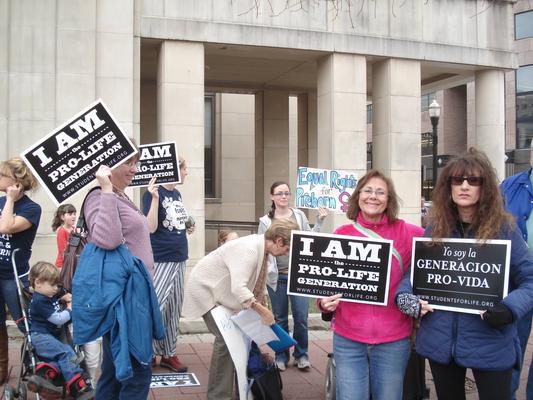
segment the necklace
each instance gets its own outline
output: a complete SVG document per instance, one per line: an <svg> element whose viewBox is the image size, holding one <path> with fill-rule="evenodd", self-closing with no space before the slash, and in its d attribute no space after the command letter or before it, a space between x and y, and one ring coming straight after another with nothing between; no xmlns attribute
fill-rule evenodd
<svg viewBox="0 0 533 400"><path fill-rule="evenodd" d="M128 202L132 202L130 198L128 197L124 191L120 190L113 185L113 190L114 194L118 197L130 201Z"/></svg>

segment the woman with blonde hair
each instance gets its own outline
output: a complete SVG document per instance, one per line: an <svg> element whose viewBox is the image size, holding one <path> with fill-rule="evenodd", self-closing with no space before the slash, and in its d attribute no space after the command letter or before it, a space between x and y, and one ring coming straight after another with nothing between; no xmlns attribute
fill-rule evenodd
<svg viewBox="0 0 533 400"><path fill-rule="evenodd" d="M22 316L17 294L17 289L11 261L12 253L16 248L15 258L18 274L21 278L22 283L27 287L29 284L27 276L33 243L36 235L42 211L40 206L29 198L25 193L37 188L38 182L22 159L17 157L0 163L0 191L7 194L0 198L0 295L2 299L0 306L0 385L5 382L8 370L8 340L5 322L6 318L5 307L6 304L13 318L22 330L21 316Z"/></svg>
<svg viewBox="0 0 533 400"><path fill-rule="evenodd" d="M481 245L489 239L502 239L511 241L510 261L509 294L501 302L483 311L478 315L433 309L431 305L413 295L409 279L405 278L397 292L396 302L402 311L415 317L422 316L416 343L416 352L429 360L438 400L458 400L465 399L464 381L467 367L472 370L480 400L511 400L511 379L513 368L518 365L521 355L515 322L533 308L533 259L510 214L505 211L496 173L485 153L471 148L466 154L450 161L440 173L432 198L433 202L425 235L438 243L441 239L454 238L473 239Z"/></svg>
<svg viewBox="0 0 533 400"><path fill-rule="evenodd" d="M207 394L207 400L232 400L234 374L235 370L231 356L224 340L210 311L218 305L222 305L234 312L238 312L243 309L253 309L261 316L263 324L271 326L274 322L273 314L265 305L266 264L268 255L276 256L287 255L289 251L292 230L298 227L292 220L276 220L264 234L254 234L231 240L199 260L190 274L185 292L183 316L192 319L202 317L208 329L215 337L209 371Z"/></svg>

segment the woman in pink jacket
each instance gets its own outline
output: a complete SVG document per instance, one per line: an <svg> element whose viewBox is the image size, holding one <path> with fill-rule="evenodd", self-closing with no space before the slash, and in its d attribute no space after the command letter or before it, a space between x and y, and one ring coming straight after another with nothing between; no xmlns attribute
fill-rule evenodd
<svg viewBox="0 0 533 400"><path fill-rule="evenodd" d="M334 233L337 234L393 240L393 251L388 299L387 306L348 302L342 302L339 294L318 300L318 305L322 312L335 312L332 322L333 336L333 351L336 364L336 400L368 400L371 394L373 400L401 400L404 375L410 351L409 337L412 329L412 319L399 311L394 301L394 296L400 280L408 272L411 256L412 238L423 235L423 228L408 223L398 218L399 200L391 180L379 171L373 169L360 179L355 190L350 198L347 216L352 222L337 228Z"/></svg>

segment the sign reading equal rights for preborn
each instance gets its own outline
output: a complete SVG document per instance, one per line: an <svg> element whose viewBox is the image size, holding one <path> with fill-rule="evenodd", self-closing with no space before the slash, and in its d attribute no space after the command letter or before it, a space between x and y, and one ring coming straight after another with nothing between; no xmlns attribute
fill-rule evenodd
<svg viewBox="0 0 533 400"><path fill-rule="evenodd" d="M298 231L292 231L288 282L289 280L288 294L312 297L326 297L342 292L342 300L379 305L387 305L389 287L392 244L390 240Z"/></svg>
<svg viewBox="0 0 533 400"><path fill-rule="evenodd" d="M57 205L67 200L91 182L95 177L95 173L100 165L104 164L112 168L122 163L132 155L136 153L136 149L126 135L120 128L108 109L102 101L98 100L83 110L35 144L21 153L21 157L25 160L52 199Z"/></svg>
<svg viewBox="0 0 533 400"><path fill-rule="evenodd" d="M156 177L156 184L161 184L180 183L181 181L177 151L175 142L164 142L160 143L139 145L140 156L139 160L141 164L130 185L131 186L139 187L148 186L152 177Z"/></svg>
<svg viewBox="0 0 533 400"><path fill-rule="evenodd" d="M297 185L295 203L295 208L309 208L314 209L322 207L342 212L346 212L348 208L348 201L357 184L357 176L354 171L340 170L332 170L303 167L298 167Z"/></svg>
<svg viewBox="0 0 533 400"><path fill-rule="evenodd" d="M429 238L414 238L413 243L413 250L411 272L411 280L413 288L413 293L428 301L435 309L439 309L476 314L500 302L508 293L509 266L510 254L510 240L489 240L482 245L472 239L448 239L435 243Z"/></svg>

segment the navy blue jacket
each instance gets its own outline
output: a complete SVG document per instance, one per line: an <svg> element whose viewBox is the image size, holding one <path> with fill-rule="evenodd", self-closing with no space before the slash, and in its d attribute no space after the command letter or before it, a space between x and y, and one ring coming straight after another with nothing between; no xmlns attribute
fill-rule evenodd
<svg viewBox="0 0 533 400"><path fill-rule="evenodd" d="M505 370L517 365L521 358L521 353L515 322L499 328L491 328L479 315L439 310L435 310L426 314L421 320L420 328L417 335L416 348L417 353L429 359L442 364L448 364L453 360L460 366L482 370L497 371ZM497 239L511 240L510 276L509 281L509 294L502 301L511 311L513 315L513 321L516 321L533 308L533 259L526 244L517 228L511 231L507 230L502 231ZM396 293L412 293L410 274L406 274ZM461 237L457 231L451 236L456 238ZM430 236L429 229L426 229L425 236Z"/></svg>
<svg viewBox="0 0 533 400"><path fill-rule="evenodd" d="M152 359L152 339L164 339L164 331L157 299L150 275L141 260L131 255L126 246L122 245L113 250L105 250L98 247L93 243L88 243L82 251L72 283L73 294L72 315L75 344L82 344L93 341L109 332L112 353L116 370L116 378L121 382L133 376L130 354L142 365L148 365Z"/></svg>
<svg viewBox="0 0 533 400"><path fill-rule="evenodd" d="M501 189L505 199L506 208L516 219L517 224L522 233L524 239L527 243L528 236L527 233L526 222L533 208L533 189L530 181L531 167L527 170L509 177L502 182Z"/></svg>

